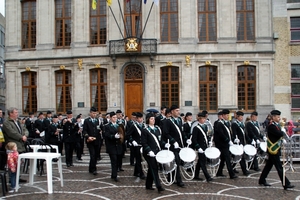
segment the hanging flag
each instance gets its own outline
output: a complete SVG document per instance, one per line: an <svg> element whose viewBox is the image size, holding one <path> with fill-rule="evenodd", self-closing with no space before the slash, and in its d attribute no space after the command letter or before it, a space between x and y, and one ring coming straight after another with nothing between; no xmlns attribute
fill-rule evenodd
<svg viewBox="0 0 300 200"><path fill-rule="evenodd" d="M109 7L110 5L111 7L112 0L106 0Z"/></svg>
<svg viewBox="0 0 300 200"><path fill-rule="evenodd" d="M144 0L144 4L148 3L147 2L147 0Z"/></svg>
<svg viewBox="0 0 300 200"><path fill-rule="evenodd" d="M130 0L126 0L127 4Z"/></svg>
<svg viewBox="0 0 300 200"><path fill-rule="evenodd" d="M159 0L153 0L154 4L156 4L158 7L159 3Z"/></svg>
<svg viewBox="0 0 300 200"><path fill-rule="evenodd" d="M92 9L95 10L96 10L97 4L97 0L92 0Z"/></svg>

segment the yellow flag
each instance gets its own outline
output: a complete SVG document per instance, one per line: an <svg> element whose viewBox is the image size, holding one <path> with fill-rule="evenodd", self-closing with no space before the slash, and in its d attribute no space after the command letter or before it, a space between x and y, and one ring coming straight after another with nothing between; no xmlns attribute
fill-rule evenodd
<svg viewBox="0 0 300 200"><path fill-rule="evenodd" d="M112 0L107 0L108 7L109 6L111 6Z"/></svg>
<svg viewBox="0 0 300 200"><path fill-rule="evenodd" d="M92 9L95 10L96 10L97 4L97 0L92 0Z"/></svg>

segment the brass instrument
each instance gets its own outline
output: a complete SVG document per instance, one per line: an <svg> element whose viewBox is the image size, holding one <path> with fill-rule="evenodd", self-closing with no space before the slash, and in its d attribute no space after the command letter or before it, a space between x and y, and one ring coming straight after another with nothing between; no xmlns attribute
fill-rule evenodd
<svg viewBox="0 0 300 200"><path fill-rule="evenodd" d="M121 144L123 144L125 139L125 129L123 124L118 124L118 129L117 129L120 136L120 140Z"/></svg>

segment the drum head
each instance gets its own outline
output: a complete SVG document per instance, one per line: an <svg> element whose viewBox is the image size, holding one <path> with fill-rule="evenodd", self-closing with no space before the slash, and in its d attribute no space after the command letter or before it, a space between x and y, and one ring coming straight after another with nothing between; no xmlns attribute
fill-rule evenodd
<svg viewBox="0 0 300 200"><path fill-rule="evenodd" d="M267 152L267 142L261 142L259 147L260 147L261 150L265 152Z"/></svg>
<svg viewBox="0 0 300 200"><path fill-rule="evenodd" d="M220 152L218 148L214 147L210 147L206 149L204 153L207 158L211 159L215 159L219 157L220 156Z"/></svg>
<svg viewBox="0 0 300 200"><path fill-rule="evenodd" d="M229 149L230 151L233 155L242 155L243 153L243 148L241 146L237 145L232 145L232 147L231 145Z"/></svg>
<svg viewBox="0 0 300 200"><path fill-rule="evenodd" d="M196 158L196 154L194 150L190 148L182 148L179 153L179 156L182 161L187 162L191 162L195 160Z"/></svg>
<svg viewBox="0 0 300 200"><path fill-rule="evenodd" d="M166 150L162 150L160 151L156 154L156 158L157 162L161 163L162 164L171 163L175 158L174 153L172 151Z"/></svg>
<svg viewBox="0 0 300 200"><path fill-rule="evenodd" d="M245 145L244 148L244 152L248 155L250 156L254 156L257 152L256 148L254 146L250 145Z"/></svg>

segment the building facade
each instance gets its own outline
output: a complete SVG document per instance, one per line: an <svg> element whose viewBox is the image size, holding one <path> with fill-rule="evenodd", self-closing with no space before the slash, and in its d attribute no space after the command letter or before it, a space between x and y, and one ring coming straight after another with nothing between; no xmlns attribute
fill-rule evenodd
<svg viewBox="0 0 300 200"><path fill-rule="evenodd" d="M6 86L5 75L5 67L4 63L5 55L5 29L6 23L5 18L0 12L0 108L3 110L5 110L6 106L5 105Z"/></svg>
<svg viewBox="0 0 300 200"><path fill-rule="evenodd" d="M285 39L285 49L298 49L287 42L289 22L286 22L288 14L287 3L283 1L259 0L160 0L157 6L150 0L145 4L138 0L112 2L111 6L107 6L106 0L98 0L94 10L92 1L79 0L54 0L48 1L38 0L6 0L6 47L7 107L14 106L20 108L22 114L50 110L59 113L64 113L70 109L75 113L87 114L91 106L95 106L103 113L120 109L128 116L134 111L146 111L147 109L178 104L183 112L191 112L195 114L201 110L207 110L215 120L219 109L229 108L232 112L242 110L247 114L257 109L261 122L273 108L281 109L284 116L291 119L291 91L290 60L283 55L279 57L274 53L280 51L290 57L280 42ZM281 23L285 23L285 34L281 35ZM280 13L284 6L286 15Z"/></svg>

